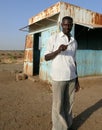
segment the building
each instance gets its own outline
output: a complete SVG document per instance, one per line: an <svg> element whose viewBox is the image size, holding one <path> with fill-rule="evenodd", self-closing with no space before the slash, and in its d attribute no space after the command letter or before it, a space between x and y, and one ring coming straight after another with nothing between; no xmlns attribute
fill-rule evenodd
<svg viewBox="0 0 102 130"><path fill-rule="evenodd" d="M98 75L102 75L102 25L102 14L97 13L68 3L63 2L59 2L54 5L44 10L35 16L31 17L29 20L28 26L25 27L20 30L24 30L28 27L29 28L29 32L27 36L26 37L25 49L24 66L24 73L31 76L35 75L39 75L39 77L43 80L51 82L50 81L50 70L51 61L46 62L44 59L44 51L45 53L48 38L53 34L59 32L61 29L61 25L60 27L62 17L67 15L73 17L74 21L74 25L72 30L72 34L76 39L78 42L77 60L78 68L78 75L81 76Z"/></svg>

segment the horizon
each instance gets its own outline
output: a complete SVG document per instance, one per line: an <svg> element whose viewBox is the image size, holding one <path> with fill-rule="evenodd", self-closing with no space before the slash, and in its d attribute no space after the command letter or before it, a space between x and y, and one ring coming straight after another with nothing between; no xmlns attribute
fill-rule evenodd
<svg viewBox="0 0 102 130"><path fill-rule="evenodd" d="M0 34L1 38L0 39L0 50L24 50L25 48L25 38L28 33L29 32L23 32L19 30L20 28L24 27L29 24L28 23L29 18L38 14L44 10L57 3L58 2L59 2L58 0L54 0L50 1L51 0L46 0L46 3L45 1L41 3L41 1L39 0L35 2L32 0L29 2L30 1L20 0L10 0L10 2L5 0L1 0L0 9L0 22L1 20L0 29L1 27ZM102 9L101 4L102 6L102 1L98 1L94 0L95 1L91 0L90 1L91 4L89 4L89 2L85 0L65 0L62 2L66 2L73 5L78 6L85 9L101 14L102 14ZM39 4L40 3L42 4Z"/></svg>

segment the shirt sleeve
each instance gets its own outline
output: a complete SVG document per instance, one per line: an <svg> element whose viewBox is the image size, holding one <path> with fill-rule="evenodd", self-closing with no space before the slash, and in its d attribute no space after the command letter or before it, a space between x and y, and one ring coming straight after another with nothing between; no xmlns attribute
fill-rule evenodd
<svg viewBox="0 0 102 130"><path fill-rule="evenodd" d="M51 36L48 40L46 49L45 54L45 55L49 53L53 52L54 46L54 42L55 36Z"/></svg>

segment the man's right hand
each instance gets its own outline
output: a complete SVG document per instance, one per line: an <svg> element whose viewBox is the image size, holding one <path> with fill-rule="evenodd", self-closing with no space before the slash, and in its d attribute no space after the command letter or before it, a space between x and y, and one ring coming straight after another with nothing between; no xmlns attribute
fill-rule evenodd
<svg viewBox="0 0 102 130"><path fill-rule="evenodd" d="M61 44L63 45L60 45L58 49L60 51L58 52L65 51L66 50L68 45Z"/></svg>

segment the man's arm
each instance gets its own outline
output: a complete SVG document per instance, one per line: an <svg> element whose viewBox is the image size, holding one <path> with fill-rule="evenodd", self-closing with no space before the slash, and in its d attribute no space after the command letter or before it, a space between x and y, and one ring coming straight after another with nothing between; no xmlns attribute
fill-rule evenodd
<svg viewBox="0 0 102 130"><path fill-rule="evenodd" d="M46 61L54 59L61 51L65 51L67 49L67 45L62 45L64 44L60 45L59 47L56 51L49 53L45 55L45 59Z"/></svg>
<svg viewBox="0 0 102 130"><path fill-rule="evenodd" d="M51 60L57 56L60 52L61 51L57 50L53 52L45 55L45 60L47 61Z"/></svg>
<svg viewBox="0 0 102 130"><path fill-rule="evenodd" d="M77 69L77 63L75 61L76 69L76 73L77 75L75 87L75 92L79 91L80 90L80 86L78 78Z"/></svg>

